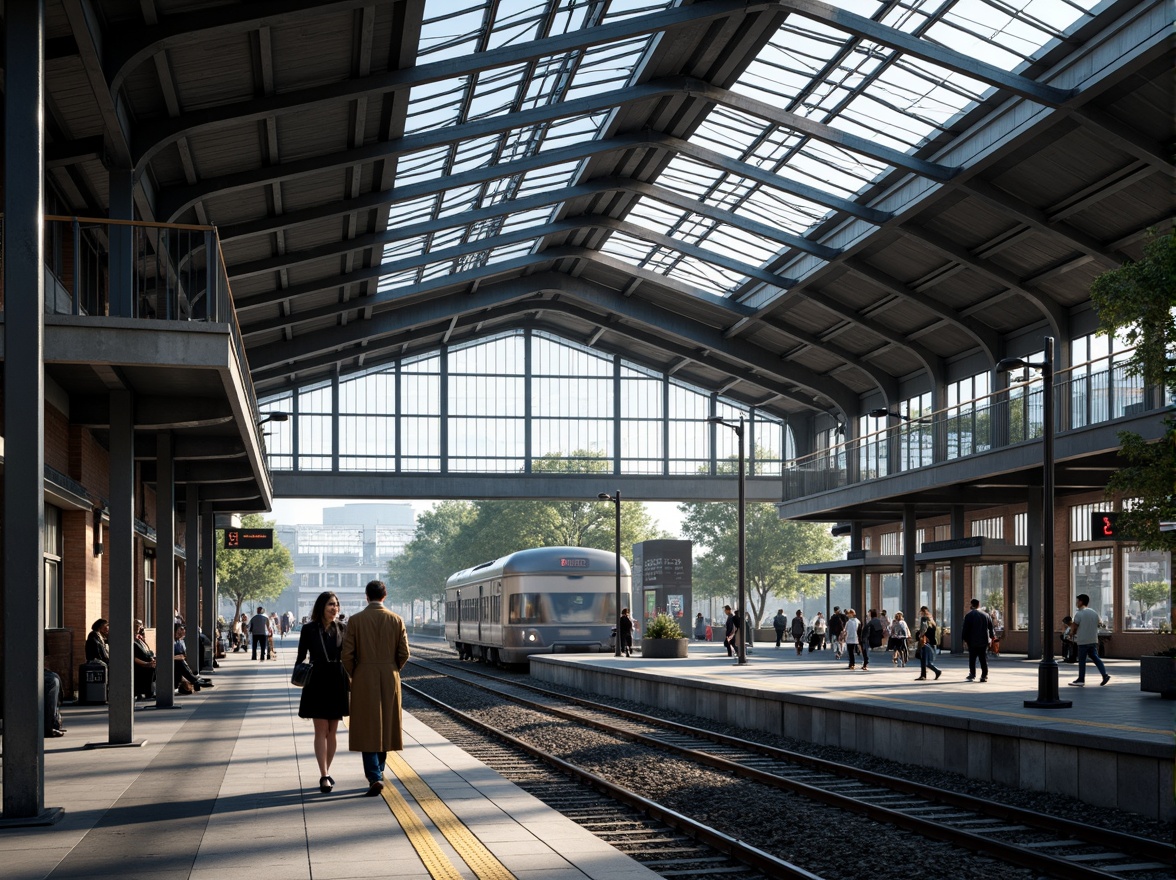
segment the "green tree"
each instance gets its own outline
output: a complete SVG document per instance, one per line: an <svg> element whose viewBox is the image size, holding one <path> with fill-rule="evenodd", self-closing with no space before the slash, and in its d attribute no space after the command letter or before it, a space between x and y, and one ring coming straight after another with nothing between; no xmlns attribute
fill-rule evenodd
<svg viewBox="0 0 1176 880"><path fill-rule="evenodd" d="M481 501L474 504L478 515L455 544L455 550L461 558L456 570L527 548L549 546L571 546L613 550L615 546L615 507L595 497L600 491L609 489L606 476L612 463L601 454L575 450L568 458L555 454L546 455L533 461L533 471L552 473L601 473L601 482L586 484L586 499L560 501L498 500ZM627 502L622 499L621 534L622 555L631 562L631 548L634 543L669 536L655 527L645 506L639 502Z"/></svg>
<svg viewBox="0 0 1176 880"><path fill-rule="evenodd" d="M1127 368L1150 384L1164 388L1169 394L1176 393L1176 264L1176 229L1167 234L1155 237L1145 246L1143 258L1102 274L1091 286L1091 297L1099 318L1101 334L1121 337L1136 347ZM1157 443L1147 443L1138 433L1120 432L1120 456L1128 463L1108 481L1107 496L1122 495L1136 500L1121 518L1122 531L1146 549L1176 551L1176 532L1160 532L1159 523L1176 519L1176 418L1170 417L1165 420L1165 436Z"/></svg>
<svg viewBox="0 0 1176 880"><path fill-rule="evenodd" d="M827 524L782 521L773 504L751 501L746 507L746 573L749 611L758 627L770 597L793 600L820 592L824 587L823 577L798 573L797 565L830 559L839 554L840 541L831 536ZM695 561L695 596L735 595L738 585L738 512L736 503L688 502L678 507L684 513L683 534L704 550Z"/></svg>
<svg viewBox="0 0 1176 880"><path fill-rule="evenodd" d="M288 549L275 538L274 548L267 550L245 549L218 549L216 556L216 573L219 593L234 600L236 616L240 617L242 608L275 600L288 585L294 566ZM265 529L274 527L274 522L266 519L260 514L249 514L242 517L242 527L249 529ZM224 548L224 530L217 530L217 547Z"/></svg>
<svg viewBox="0 0 1176 880"><path fill-rule="evenodd" d="M403 553L390 561L387 573L387 583L390 599L394 602L409 604L416 601L423 601L436 607L443 601L444 587L447 577L459 568L455 546L463 531L473 523L477 515L474 505L468 502L446 501L418 516L414 538L407 544Z"/></svg>
<svg viewBox="0 0 1176 880"><path fill-rule="evenodd" d="M1138 603L1141 620L1146 620L1151 609L1166 602L1170 599L1172 591L1172 585L1165 581L1143 581L1129 586L1129 600Z"/></svg>

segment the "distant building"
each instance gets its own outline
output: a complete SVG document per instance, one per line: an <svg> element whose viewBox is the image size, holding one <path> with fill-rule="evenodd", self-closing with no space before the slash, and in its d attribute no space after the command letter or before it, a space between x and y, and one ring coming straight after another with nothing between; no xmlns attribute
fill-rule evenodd
<svg viewBox="0 0 1176 880"><path fill-rule="evenodd" d="M324 590L332 590L340 597L341 613L351 615L366 606L364 587L371 579L385 580L389 560L402 553L415 532L415 515L409 503L349 503L342 506L323 509L323 524L276 525L277 536L290 552L294 565L289 590L278 600L282 607L291 606L299 620L308 616L318 595Z"/></svg>

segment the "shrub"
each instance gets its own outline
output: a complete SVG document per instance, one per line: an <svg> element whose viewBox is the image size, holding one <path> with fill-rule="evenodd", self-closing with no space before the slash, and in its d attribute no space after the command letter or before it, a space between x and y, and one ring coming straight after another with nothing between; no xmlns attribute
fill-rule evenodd
<svg viewBox="0 0 1176 880"><path fill-rule="evenodd" d="M664 613L658 615L647 627L643 638L654 639L680 639L685 637L678 624L672 617Z"/></svg>

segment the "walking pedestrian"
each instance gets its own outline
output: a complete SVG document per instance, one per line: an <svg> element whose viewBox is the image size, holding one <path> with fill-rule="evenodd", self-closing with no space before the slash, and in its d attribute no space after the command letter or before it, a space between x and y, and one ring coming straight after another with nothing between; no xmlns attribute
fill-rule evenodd
<svg viewBox="0 0 1176 880"><path fill-rule="evenodd" d="M833 643L835 659L837 660L841 659L843 653L845 642L845 624L848 617L841 612L840 606L835 606L832 615L829 619L828 628L829 637Z"/></svg>
<svg viewBox="0 0 1176 880"><path fill-rule="evenodd" d="M795 644L796 652L798 656L802 655L805 632L807 627L801 610L799 608L791 622L790 631Z"/></svg>
<svg viewBox="0 0 1176 880"><path fill-rule="evenodd" d="M964 617L961 632L961 638L968 645L969 659L969 674L966 681L975 682L977 659L981 667L981 683L987 682L988 668L987 656L988 644L994 633L991 618L979 608L980 604L979 599L973 598L970 603L971 610Z"/></svg>
<svg viewBox="0 0 1176 880"><path fill-rule="evenodd" d="M1080 593L1076 598L1078 609L1072 618L1078 657L1078 678L1069 684L1073 686L1082 687L1085 683L1086 662L1088 658L1092 660L1102 676L1100 687L1109 683L1110 677L1101 658L1098 654L1098 634L1100 622L1097 612L1089 607L1089 595Z"/></svg>
<svg viewBox="0 0 1176 880"><path fill-rule="evenodd" d="M258 606L255 615L249 619L248 630L252 640L252 660L258 660L259 647L261 655L260 660L264 661L267 657L269 638L269 619L264 613L263 606Z"/></svg>
<svg viewBox="0 0 1176 880"><path fill-rule="evenodd" d="M367 607L350 617L343 643L342 663L351 681L351 711L349 729L349 750L361 752L365 776L369 782L368 796L378 796L382 791L387 750L403 750L401 707L400 671L409 659L407 633L403 620L382 605L388 591L382 581L374 580L366 585Z"/></svg>
<svg viewBox="0 0 1176 880"><path fill-rule="evenodd" d="M825 640L827 625L822 612L818 612L812 626L812 632L809 647L809 654L816 650L823 650L825 646Z"/></svg>
<svg viewBox="0 0 1176 880"><path fill-rule="evenodd" d="M723 609L726 615L724 638L724 645L727 651L727 656L734 656L734 651L736 635L738 631L737 626L738 621L732 611L731 606L725 605Z"/></svg>
<svg viewBox="0 0 1176 880"><path fill-rule="evenodd" d="M935 673L935 680L938 680L942 672L934 663L935 646L937 642L937 628L935 620L926 606L921 606L920 611L920 621L917 636L918 640L917 655L920 660L921 674L916 680L926 680L928 668Z"/></svg>
<svg viewBox="0 0 1176 880"><path fill-rule="evenodd" d="M849 660L848 669L856 669L856 656L859 646L859 629L860 623L853 608L845 611L846 619L844 633L846 650Z"/></svg>
<svg viewBox="0 0 1176 880"><path fill-rule="evenodd" d="M782 609L779 609L776 616L773 619L773 624L776 634L776 643L775 648L780 649L785 632L788 626L788 620Z"/></svg>
<svg viewBox="0 0 1176 880"><path fill-rule="evenodd" d="M890 630L890 637L888 646L893 652L893 662L895 666L905 667L908 659L907 641L910 635L908 627L901 612L896 612Z"/></svg>
<svg viewBox="0 0 1176 880"><path fill-rule="evenodd" d="M632 656L634 622L630 615L629 608L623 608L618 623L617 635L619 642L622 655L628 657Z"/></svg>
<svg viewBox="0 0 1176 880"><path fill-rule="evenodd" d="M312 666L309 678L301 692L298 717L312 719L314 730L314 752L320 775L320 792L330 793L335 783L330 770L337 748L337 730L340 720L349 714L349 681L341 661L346 627L336 621L340 606L337 595L327 590L318 596L312 609L311 620L300 632L296 663L301 663L309 655Z"/></svg>

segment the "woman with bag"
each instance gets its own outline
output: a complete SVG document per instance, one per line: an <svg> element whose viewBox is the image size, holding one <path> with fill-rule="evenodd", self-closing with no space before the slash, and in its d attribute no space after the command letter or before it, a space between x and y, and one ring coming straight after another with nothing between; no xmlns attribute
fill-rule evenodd
<svg viewBox="0 0 1176 880"><path fill-rule="evenodd" d="M301 630L296 661L296 666L309 656L312 665L300 699L298 717L312 719L314 724L314 751L320 774L320 792L329 793L335 784L329 772L337 747L337 732L339 721L349 714L349 680L340 661L346 627L336 621L340 607L338 597L331 591L320 593L313 607L310 621Z"/></svg>
<svg viewBox="0 0 1176 880"><path fill-rule="evenodd" d="M893 652L893 662L895 666L905 667L908 659L907 641L910 635L908 627L901 612L896 612L894 620L891 624L888 648Z"/></svg>
<svg viewBox="0 0 1176 880"><path fill-rule="evenodd" d="M918 646L916 652L920 660L921 674L916 680L922 681L927 679L927 670L931 669L935 674L936 681L941 676L941 670L934 665L934 651L937 640L937 626L927 607L923 606L920 610L921 615L918 636Z"/></svg>

